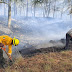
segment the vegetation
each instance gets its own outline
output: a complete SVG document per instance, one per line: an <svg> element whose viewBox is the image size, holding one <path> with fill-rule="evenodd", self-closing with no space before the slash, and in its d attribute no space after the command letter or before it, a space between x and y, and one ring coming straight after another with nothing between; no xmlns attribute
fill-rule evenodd
<svg viewBox="0 0 72 72"><path fill-rule="evenodd" d="M61 0L63 1L59 3L59 6L58 3L60 0L0 0L0 3L6 4L7 6L7 7L5 10L5 4L4 7L4 15L6 15L6 9L8 8L8 15L7 13L8 17L8 26L10 29L11 23L11 14L15 14L13 15L15 16L19 15L22 16L20 15L28 17L30 12L30 8L31 10L31 12L32 16L36 17L36 12L40 10L41 10L42 17L49 17L51 13L52 14L54 19L55 15L55 12L61 13L61 19L63 15L63 13L68 12L70 12L67 14L71 16L70 17L71 19L72 9L72 1L70 0Z"/></svg>
<svg viewBox="0 0 72 72"><path fill-rule="evenodd" d="M44 53L36 54L36 55L31 57L27 57L23 58L23 57L18 58L12 66L7 67L3 70L2 68L1 71L2 72L2 71L9 72L72 72L72 51L60 51L62 52L57 52L53 53L55 52L48 53Z"/></svg>

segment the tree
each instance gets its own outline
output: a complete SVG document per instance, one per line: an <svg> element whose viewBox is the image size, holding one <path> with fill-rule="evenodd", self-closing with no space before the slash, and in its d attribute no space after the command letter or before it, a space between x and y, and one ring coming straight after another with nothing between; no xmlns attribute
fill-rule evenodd
<svg viewBox="0 0 72 72"><path fill-rule="evenodd" d="M8 0L8 28L10 28L11 24L11 0Z"/></svg>
<svg viewBox="0 0 72 72"><path fill-rule="evenodd" d="M26 12L26 16L28 16L28 0L27 1L27 5Z"/></svg>
<svg viewBox="0 0 72 72"><path fill-rule="evenodd" d="M8 28L10 28L11 24L11 3L13 0L9 0L3 1L5 0L1 0L0 3L3 3L8 5ZM16 1L22 2L24 0L14 0L16 4L18 2ZM14 9L15 11L16 11L16 9ZM16 12L15 12L15 13L16 13Z"/></svg>
<svg viewBox="0 0 72 72"><path fill-rule="evenodd" d="M72 14L72 0L65 0L65 5L67 5L67 9L64 11L69 11L69 12L68 16L69 14L71 19Z"/></svg>
<svg viewBox="0 0 72 72"><path fill-rule="evenodd" d="M56 0L54 2L54 6L53 17L54 19L54 15L56 10Z"/></svg>
<svg viewBox="0 0 72 72"><path fill-rule="evenodd" d="M17 9L16 4L17 0L14 0L14 15L15 17L17 13Z"/></svg>
<svg viewBox="0 0 72 72"><path fill-rule="evenodd" d="M32 2L34 6L34 18L35 16L36 7L39 3L39 5L43 3L45 1L43 0L33 0Z"/></svg>
<svg viewBox="0 0 72 72"><path fill-rule="evenodd" d="M71 3L70 8L71 6L70 11L70 19L72 15L72 0L71 0L70 5Z"/></svg>
<svg viewBox="0 0 72 72"><path fill-rule="evenodd" d="M1 0L0 3L3 3L8 5L8 26L10 29L11 21L11 0L8 0L8 3L4 2L4 0Z"/></svg>

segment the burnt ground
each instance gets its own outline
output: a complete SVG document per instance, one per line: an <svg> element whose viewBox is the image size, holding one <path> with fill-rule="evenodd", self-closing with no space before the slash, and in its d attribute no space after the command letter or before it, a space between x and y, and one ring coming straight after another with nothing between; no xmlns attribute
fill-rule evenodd
<svg viewBox="0 0 72 72"><path fill-rule="evenodd" d="M19 51L23 57L28 57L26 56L30 57L33 56L37 54L44 53L57 52L65 51L66 50L65 47L47 47L49 48L45 48L35 49L31 48L20 50L22 51Z"/></svg>
<svg viewBox="0 0 72 72"><path fill-rule="evenodd" d="M38 49L31 45L29 46L28 44L28 47L24 47L26 46L23 47L26 48L19 51L23 57L28 57L26 56L30 57L37 54L42 53L46 53L55 52L59 52L67 50L65 49L66 47L65 48L66 40L64 39L63 39L56 41L50 40L49 43L56 44L54 45L58 44L58 42L63 44L65 44L61 46L57 46L47 47L46 48L44 47L38 48Z"/></svg>

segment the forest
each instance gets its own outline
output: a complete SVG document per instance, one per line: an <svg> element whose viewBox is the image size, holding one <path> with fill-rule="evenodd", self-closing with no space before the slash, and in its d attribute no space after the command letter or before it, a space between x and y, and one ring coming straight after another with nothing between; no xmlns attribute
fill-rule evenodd
<svg viewBox="0 0 72 72"><path fill-rule="evenodd" d="M0 40L2 45L0 45L0 72L72 72L72 36L72 0L0 0ZM9 50L13 53L11 54L8 53ZM5 42L4 47L3 44L4 42ZM5 41L5 39L7 40L6 43ZM1 41L3 39L4 41L2 41ZM2 37L3 37L2 39L1 38ZM12 49L11 47L12 45ZM10 50L9 48L10 46ZM6 38L7 37L9 38ZM12 39L10 40L9 39Z"/></svg>
<svg viewBox="0 0 72 72"><path fill-rule="evenodd" d="M8 27L10 27L11 21L11 16L15 16L13 17L17 16L30 17L46 17L61 18L65 16L63 15L67 15L70 19L71 18L72 10L72 1L70 0L0 0L0 15L8 16Z"/></svg>

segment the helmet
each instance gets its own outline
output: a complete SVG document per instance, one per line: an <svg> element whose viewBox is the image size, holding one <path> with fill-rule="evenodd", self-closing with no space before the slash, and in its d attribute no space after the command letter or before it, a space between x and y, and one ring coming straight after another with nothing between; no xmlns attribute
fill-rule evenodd
<svg viewBox="0 0 72 72"><path fill-rule="evenodd" d="M13 45L16 46L19 44L19 40L14 37L13 40Z"/></svg>

